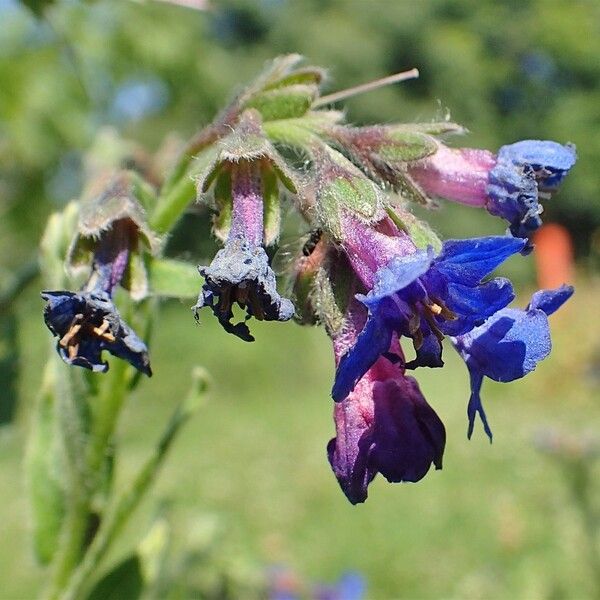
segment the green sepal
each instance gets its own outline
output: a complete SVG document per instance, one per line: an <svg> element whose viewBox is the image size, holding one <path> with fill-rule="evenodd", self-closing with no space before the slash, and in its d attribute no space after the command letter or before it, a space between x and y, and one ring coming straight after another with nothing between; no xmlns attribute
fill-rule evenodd
<svg viewBox="0 0 600 600"><path fill-rule="evenodd" d="M94 182L87 192L87 200L82 203L79 213L79 220L77 226L77 231L69 249L67 257L67 266L73 273L83 267L88 268L97 240L103 232L111 228L113 223L120 220L130 220L136 228L138 233L138 239L145 248L152 253L156 253L160 249L161 241L159 236L153 232L148 224L144 208L134 193L135 189L139 187L139 182L134 186L130 172L119 172L109 176L104 176Z"/></svg>
<svg viewBox="0 0 600 600"><path fill-rule="evenodd" d="M228 173L223 173L217 180L213 191L215 214L213 218L213 231L216 237L222 241L227 239L231 227L232 213L231 179Z"/></svg>
<svg viewBox="0 0 600 600"><path fill-rule="evenodd" d="M173 181L165 192L160 197L153 212L150 216L151 227L160 234L170 232L190 204L196 200L197 196L195 178L206 172L213 163L219 151L216 146L211 145L201 150L186 166L186 170L177 181Z"/></svg>
<svg viewBox="0 0 600 600"><path fill-rule="evenodd" d="M407 162L418 160L435 153L437 149L437 144L434 138L426 134L414 131L400 129L396 129L389 127L378 153L383 160L390 163Z"/></svg>
<svg viewBox="0 0 600 600"><path fill-rule="evenodd" d="M416 247L420 249L426 249L431 246L436 254L440 252L442 247L442 241L426 222L422 221L409 212L404 210L389 208L387 210L389 216L400 229L408 233Z"/></svg>
<svg viewBox="0 0 600 600"><path fill-rule="evenodd" d="M298 84L288 86L265 91L253 97L245 104L244 108L253 108L257 110L265 121L301 117L309 111L317 94L317 86Z"/></svg>
<svg viewBox="0 0 600 600"><path fill-rule="evenodd" d="M406 124L400 124L392 126L396 130L402 130L414 132L418 132L434 136L438 136L448 134L456 134L460 135L468 132L468 130L459 124L448 121L440 121L438 122Z"/></svg>
<svg viewBox="0 0 600 600"><path fill-rule="evenodd" d="M326 152L318 151L315 161L317 172L317 211L322 226L335 239L339 240L343 238L342 221L342 211L346 211L356 214L366 220L374 220L382 207L382 196L380 187L368 178L347 159L340 153L328 147L324 147Z"/></svg>
<svg viewBox="0 0 600 600"><path fill-rule="evenodd" d="M243 161L257 161L261 162L261 168L270 167L275 170L284 186L292 192L296 191L295 177L282 158L270 142L262 127L262 120L259 113L255 110L247 110L242 113L238 122L229 135L225 136L217 145L218 150L210 164L195 177L199 194L205 194L216 180L227 172L231 166Z"/></svg>
<svg viewBox="0 0 600 600"><path fill-rule="evenodd" d="M148 274L149 293L157 296L177 298L196 298L200 285L202 281L197 269L194 265L184 262L171 259L162 258L148 257L146 261L146 266Z"/></svg>
<svg viewBox="0 0 600 600"><path fill-rule="evenodd" d="M263 199L264 223L264 243L268 246L276 242L279 238L281 223L281 212L280 199L277 179L277 175L274 170L268 169L264 169L262 175Z"/></svg>
<svg viewBox="0 0 600 600"><path fill-rule="evenodd" d="M73 201L66 206L63 211L51 214L47 222L45 230L40 243L40 269L44 276L47 289L64 289L67 285L67 278L64 266L64 262L77 222L80 207L78 203Z"/></svg>
<svg viewBox="0 0 600 600"><path fill-rule="evenodd" d="M129 291L132 299L138 301L143 300L148 294L148 276L146 271L146 267L143 255L138 252L130 252L128 265L120 285L125 289Z"/></svg>

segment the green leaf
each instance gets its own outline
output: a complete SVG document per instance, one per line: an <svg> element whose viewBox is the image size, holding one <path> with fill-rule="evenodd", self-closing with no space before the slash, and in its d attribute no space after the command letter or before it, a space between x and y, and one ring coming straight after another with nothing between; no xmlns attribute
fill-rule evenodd
<svg viewBox="0 0 600 600"><path fill-rule="evenodd" d="M184 262L171 259L149 257L146 264L149 280L150 293L158 296L178 298L193 298L197 296L202 280L195 266Z"/></svg>
<svg viewBox="0 0 600 600"><path fill-rule="evenodd" d="M140 559L138 555L132 555L122 561L101 578L94 587L87 598L87 600L135 600L141 597L144 587L144 581L142 573L142 567Z"/></svg>

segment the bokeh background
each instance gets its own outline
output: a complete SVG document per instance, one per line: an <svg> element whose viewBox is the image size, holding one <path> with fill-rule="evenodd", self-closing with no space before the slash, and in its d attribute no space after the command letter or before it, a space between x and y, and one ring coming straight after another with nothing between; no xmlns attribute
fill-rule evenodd
<svg viewBox="0 0 600 600"><path fill-rule="evenodd" d="M444 471L431 473L417 485L391 485L377 479L364 506L350 507L338 487L326 461L325 445L333 434L329 393L334 364L324 331L291 325L254 324L257 341L251 347L223 333L209 317L197 328L186 303L164 303L152 343L154 377L139 387L120 424L121 486L125 486L178 398L187 391L191 367L203 364L212 375L211 400L180 437L148 502L126 534L133 544L160 504L173 525L175 546L218 543L218 559L242 577L249 570L283 564L308 581L333 581L346 570L358 570L367 580L369 598L600 598L599 493L595 438L600 417L600 313L598 308L600 249L600 5L599 1L492 0L261 0L242 2L191 2L193 9L163 1L0 0L0 293L22 280L25 288L14 303L0 303L0 598L33 597L44 575L30 552L25 483L22 471L26 433L47 346L34 267L37 243L48 215L81 192L85 154L101 140L110 152L110 127L154 152L168 135L188 136L207 123L227 99L278 53L296 52L329 69L329 92L417 66L421 78L349 100L348 117L355 123L429 120L449 114L472 132L459 144L492 148L528 137L576 143L580 160L560 191L547 206L546 220L563 224L570 233L576 260L576 296L553 320L554 353L526 380L507 385L486 382L484 394L495 437L491 446L479 428L470 443L466 438L467 373L449 348L447 369L418 373L423 392L447 425L448 439ZM442 235L462 237L503 232L503 223L467 207L445 206L428 217ZM195 262L208 258L212 247L203 215L190 210L171 241L169 253ZM504 271L514 279L523 305L536 285L535 260L512 260Z"/></svg>

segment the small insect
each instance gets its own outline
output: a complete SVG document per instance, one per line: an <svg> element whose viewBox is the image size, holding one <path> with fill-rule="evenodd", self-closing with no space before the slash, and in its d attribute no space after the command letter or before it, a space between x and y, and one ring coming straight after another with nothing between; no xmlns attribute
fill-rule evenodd
<svg viewBox="0 0 600 600"><path fill-rule="evenodd" d="M316 247L321 239L323 232L321 228L316 228L309 233L309 236L302 248L302 252L303 256L308 257L313 253Z"/></svg>

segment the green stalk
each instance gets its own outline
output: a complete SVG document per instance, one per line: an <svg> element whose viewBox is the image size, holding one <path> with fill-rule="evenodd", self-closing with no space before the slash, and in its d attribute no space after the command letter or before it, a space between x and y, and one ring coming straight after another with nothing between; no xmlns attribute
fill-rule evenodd
<svg viewBox="0 0 600 600"><path fill-rule="evenodd" d="M165 233L172 229L187 207L195 198L196 192L194 181L189 177L185 175L165 195L160 197L155 210L150 219L150 224L153 230L161 234Z"/></svg>
<svg viewBox="0 0 600 600"><path fill-rule="evenodd" d="M159 440L152 454L147 460L140 470L132 483L116 502L112 511L103 523L98 533L87 551L83 560L73 575L64 592L59 596L60 600L75 600L82 597L89 587L96 575L97 569L115 539L148 490L154 480L169 450L176 435L185 422L190 418L201 403L206 387L207 379L203 370L199 369L193 374L194 380L192 389L186 399L177 407Z"/></svg>

